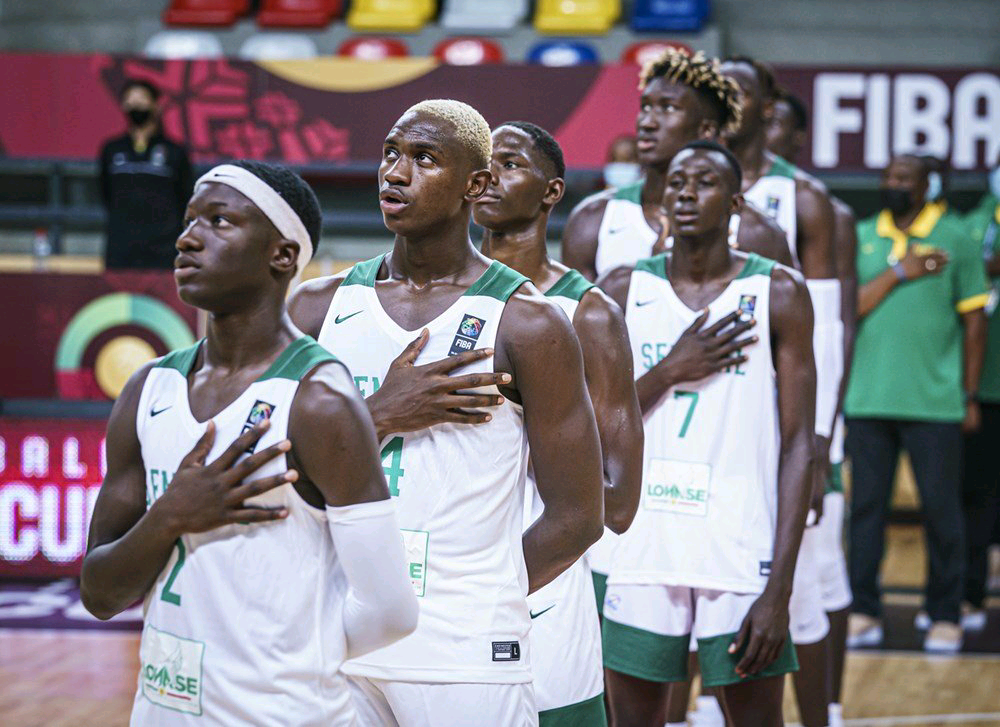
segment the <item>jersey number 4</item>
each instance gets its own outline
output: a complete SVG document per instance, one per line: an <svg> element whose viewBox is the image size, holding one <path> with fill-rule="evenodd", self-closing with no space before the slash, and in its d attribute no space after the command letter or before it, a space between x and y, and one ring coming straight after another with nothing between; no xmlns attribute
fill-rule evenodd
<svg viewBox="0 0 1000 727"><path fill-rule="evenodd" d="M391 496L399 496L399 482L405 473L402 467L402 453L404 441L403 437L397 435L389 441L382 450L380 454L384 473L386 477ZM388 465L385 461L389 459Z"/></svg>

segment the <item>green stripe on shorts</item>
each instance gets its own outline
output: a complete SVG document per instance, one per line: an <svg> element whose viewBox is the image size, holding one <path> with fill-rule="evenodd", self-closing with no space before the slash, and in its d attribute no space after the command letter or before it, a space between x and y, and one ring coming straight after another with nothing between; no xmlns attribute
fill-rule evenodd
<svg viewBox="0 0 1000 727"><path fill-rule="evenodd" d="M602 692L596 696L581 702L563 707L539 712L539 727L607 727L608 724L604 704L604 696Z"/></svg>
<svg viewBox="0 0 1000 727"><path fill-rule="evenodd" d="M690 635L670 636L658 634L616 622L606 616L602 628L602 642L604 665L608 669L653 682L669 682L684 681L687 677L687 671Z"/></svg>
<svg viewBox="0 0 1000 727"><path fill-rule="evenodd" d="M605 598L607 587L607 575L592 571L592 576L597 606L597 611L599 616L603 616L603 605Z"/></svg>
<svg viewBox="0 0 1000 727"><path fill-rule="evenodd" d="M698 656L703 685L710 687L725 686L750 680L781 675L795 671L799 668L795 649L789 634L777 659L763 670L752 677L742 678L734 671L743 655L745 648L735 654L729 654L728 648L737 636L736 632L698 640Z"/></svg>
<svg viewBox="0 0 1000 727"><path fill-rule="evenodd" d="M837 493L843 493L844 491L842 472L843 463L831 464L831 474L824 494Z"/></svg>

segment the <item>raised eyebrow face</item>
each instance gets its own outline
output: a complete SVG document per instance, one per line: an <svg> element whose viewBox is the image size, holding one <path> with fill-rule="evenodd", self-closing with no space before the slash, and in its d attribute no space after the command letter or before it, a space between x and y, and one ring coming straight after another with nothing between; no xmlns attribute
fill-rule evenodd
<svg viewBox="0 0 1000 727"><path fill-rule="evenodd" d="M449 150L446 141L442 139L440 130L430 124L418 122L404 125L393 126L383 143L383 149L393 148L399 150L405 149L410 153L414 155L425 152L435 156L439 161L449 157Z"/></svg>

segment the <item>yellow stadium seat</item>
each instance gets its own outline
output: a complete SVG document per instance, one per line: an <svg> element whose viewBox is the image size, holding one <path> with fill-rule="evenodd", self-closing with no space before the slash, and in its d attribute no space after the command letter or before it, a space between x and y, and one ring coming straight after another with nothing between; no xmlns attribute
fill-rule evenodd
<svg viewBox="0 0 1000 727"><path fill-rule="evenodd" d="M552 34L607 33L621 13L621 0L538 0L534 23L537 32Z"/></svg>
<svg viewBox="0 0 1000 727"><path fill-rule="evenodd" d="M420 30L436 12L435 0L353 0L347 16L347 25L353 29L361 31L382 31L415 32Z"/></svg>

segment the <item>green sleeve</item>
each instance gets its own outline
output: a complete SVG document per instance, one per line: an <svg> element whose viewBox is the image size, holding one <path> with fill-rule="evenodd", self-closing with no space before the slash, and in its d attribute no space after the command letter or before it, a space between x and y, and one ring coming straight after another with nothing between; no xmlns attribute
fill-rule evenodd
<svg viewBox="0 0 1000 727"><path fill-rule="evenodd" d="M971 226L955 224L955 232L957 239L954 247L952 263L955 267L956 282L954 302L958 313L965 313L985 306L989 298L990 288L981 254L980 247L972 237Z"/></svg>

